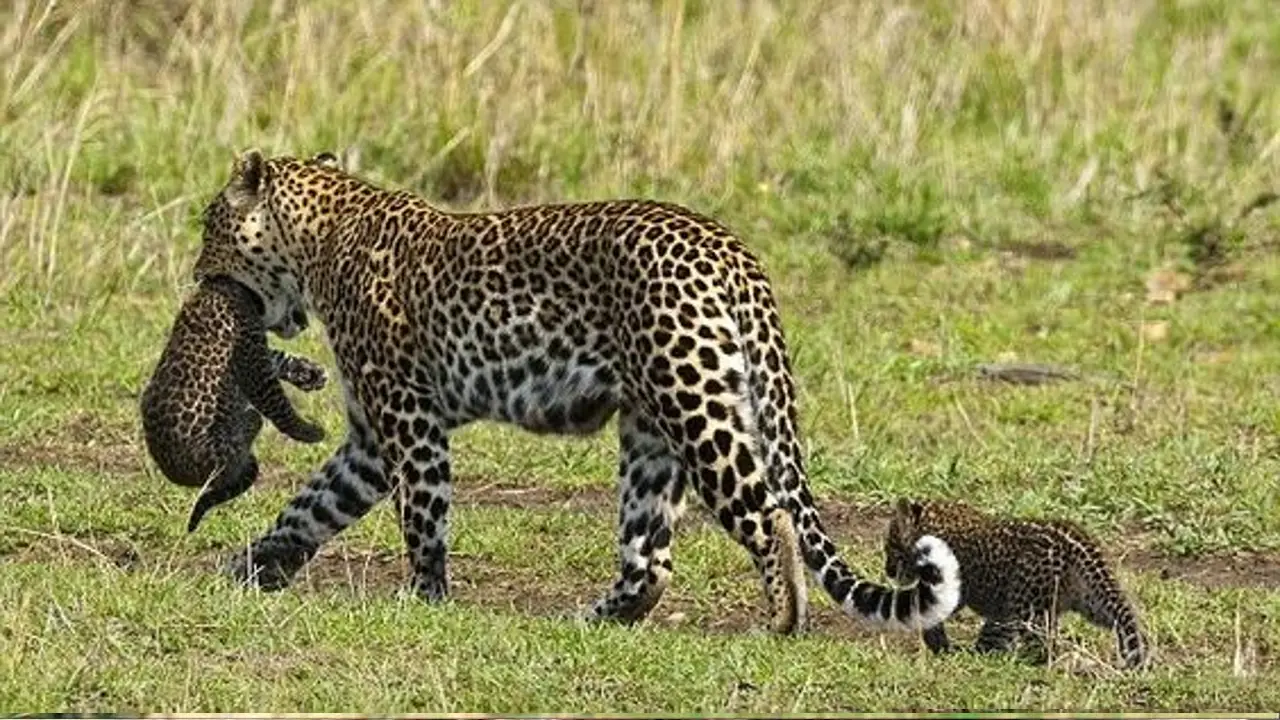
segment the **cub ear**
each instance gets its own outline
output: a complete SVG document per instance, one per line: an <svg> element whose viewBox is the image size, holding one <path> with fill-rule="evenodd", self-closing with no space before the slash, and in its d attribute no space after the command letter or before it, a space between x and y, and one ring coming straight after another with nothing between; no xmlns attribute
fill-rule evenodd
<svg viewBox="0 0 1280 720"><path fill-rule="evenodd" d="M263 188L266 177L266 161L261 151L256 148L250 148L236 158L233 167L230 186L233 191L233 199L238 204L246 204L255 201Z"/></svg>
<svg viewBox="0 0 1280 720"><path fill-rule="evenodd" d="M924 509L923 503L905 498L899 498L895 506L895 518L901 525L913 525L919 522Z"/></svg>

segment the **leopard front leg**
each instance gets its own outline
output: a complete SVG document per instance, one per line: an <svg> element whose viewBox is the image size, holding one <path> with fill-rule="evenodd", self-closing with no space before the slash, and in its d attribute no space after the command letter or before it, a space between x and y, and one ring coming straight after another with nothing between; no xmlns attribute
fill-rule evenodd
<svg viewBox="0 0 1280 720"><path fill-rule="evenodd" d="M955 652L955 649L950 642L943 623L940 623L923 631L921 636L927 648L934 654L949 654Z"/></svg>
<svg viewBox="0 0 1280 720"><path fill-rule="evenodd" d="M1018 619L989 617L985 618L973 647L974 652L981 654L991 654L1007 652L1012 649L1020 633L1021 623Z"/></svg>
<svg viewBox="0 0 1280 720"><path fill-rule="evenodd" d="M1044 665L1052 662L1055 652L1055 643L1058 625L1058 617L1055 607L1039 607L1026 613L1024 620L1019 626L1019 637L1021 641L1018 654L1020 658L1036 665Z"/></svg>
<svg viewBox="0 0 1280 720"><path fill-rule="evenodd" d="M387 495L391 487L384 472L373 434L363 413L357 406L348 403L348 434L344 441L330 458L279 514L272 529L229 559L225 572L239 582L266 590L277 590L286 587L295 575L327 540L358 520Z"/></svg>
<svg viewBox="0 0 1280 720"><path fill-rule="evenodd" d="M447 558L448 516L452 493L452 484L447 427L431 409L430 399L387 379L376 371L368 371L362 378L365 395L378 447L378 453L386 469L388 486L394 490L398 517L412 573L411 590L427 601L440 601L448 596ZM368 392L375 388L384 392Z"/></svg>
<svg viewBox="0 0 1280 720"><path fill-rule="evenodd" d="M408 426L413 429L408 433L397 433L396 439L382 445L388 468L393 468L390 479L396 489L395 497L399 521L412 573L411 588L417 595L430 602L441 601L448 597L447 547L449 520L448 516L452 495L452 477L447 434L438 422L418 418Z"/></svg>

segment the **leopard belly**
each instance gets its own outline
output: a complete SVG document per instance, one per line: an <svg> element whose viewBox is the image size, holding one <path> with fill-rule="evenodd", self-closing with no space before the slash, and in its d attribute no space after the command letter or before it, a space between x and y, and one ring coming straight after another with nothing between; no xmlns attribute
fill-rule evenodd
<svg viewBox="0 0 1280 720"><path fill-rule="evenodd" d="M623 392L615 362L608 350L612 345L595 332L571 349L556 333L530 331L521 334L534 341L525 343L499 361L479 367L461 360L467 353L466 349L444 355L460 359L438 365L434 376L440 380L434 390L440 408L454 427L478 420L491 420L507 423L537 434L591 435L602 429L621 407Z"/></svg>

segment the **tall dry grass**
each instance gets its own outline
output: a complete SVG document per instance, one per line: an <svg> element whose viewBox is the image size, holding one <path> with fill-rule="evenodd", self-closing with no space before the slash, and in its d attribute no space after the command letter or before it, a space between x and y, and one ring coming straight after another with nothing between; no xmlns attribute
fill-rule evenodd
<svg viewBox="0 0 1280 720"><path fill-rule="evenodd" d="M522 0L515 2L336 2L14 0L0 11L0 289L38 303L79 303L106 290L146 291L181 283L196 240L193 217L223 179L233 151L252 145L290 154L355 147L367 172L457 207L628 194L659 195L711 210L752 207L766 191L797 228L811 215L898 203L942 205L948 223L980 231L1017 218L1061 220L1101 212L1122 220L1129 211L1118 200L1166 175L1233 200L1275 180L1280 104L1274 89L1280 33L1268 0L1206 2L1017 0L852 2ZM1234 111L1237 125L1224 127L1222 106Z"/></svg>

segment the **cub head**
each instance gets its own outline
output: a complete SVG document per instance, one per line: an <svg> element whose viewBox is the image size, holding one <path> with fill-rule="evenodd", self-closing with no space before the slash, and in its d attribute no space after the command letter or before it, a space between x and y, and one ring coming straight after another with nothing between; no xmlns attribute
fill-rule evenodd
<svg viewBox="0 0 1280 720"><path fill-rule="evenodd" d="M896 504L884 541L885 575L899 583L907 583L915 580L915 543L923 534L920 526L924 508L922 503L900 498Z"/></svg>
<svg viewBox="0 0 1280 720"><path fill-rule="evenodd" d="M268 161L257 149L250 149L235 160L229 180L204 210L202 246L193 270L194 279L198 282L210 277L225 276L240 282L257 294L263 305L263 321L269 330L284 338L292 337L307 325L300 283L289 250L294 240L288 228L281 225L277 219L281 216L273 206L272 187L276 172L273 161Z"/></svg>

